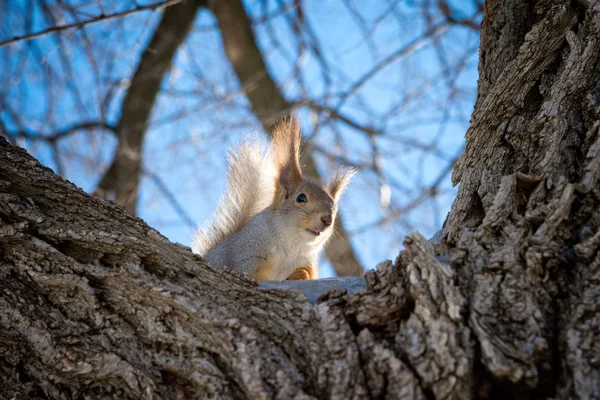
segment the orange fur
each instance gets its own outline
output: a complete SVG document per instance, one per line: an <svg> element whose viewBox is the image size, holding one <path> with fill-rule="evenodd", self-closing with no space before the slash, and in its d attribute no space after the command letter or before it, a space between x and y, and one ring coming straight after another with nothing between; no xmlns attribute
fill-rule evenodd
<svg viewBox="0 0 600 400"><path fill-rule="evenodd" d="M268 260L267 260L258 268L254 275L254 279L257 280L269 280L272 275L273 271L273 264Z"/></svg>
<svg viewBox="0 0 600 400"><path fill-rule="evenodd" d="M314 270L311 266L304 266L296 269L287 279L288 280L310 280L314 279L315 275Z"/></svg>

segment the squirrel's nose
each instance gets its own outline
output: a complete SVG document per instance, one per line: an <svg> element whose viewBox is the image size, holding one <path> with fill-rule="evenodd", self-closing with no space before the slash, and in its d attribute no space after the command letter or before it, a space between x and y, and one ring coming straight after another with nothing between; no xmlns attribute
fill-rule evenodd
<svg viewBox="0 0 600 400"><path fill-rule="evenodd" d="M332 221L332 215L330 214L324 214L321 216L321 220L326 227L331 225Z"/></svg>

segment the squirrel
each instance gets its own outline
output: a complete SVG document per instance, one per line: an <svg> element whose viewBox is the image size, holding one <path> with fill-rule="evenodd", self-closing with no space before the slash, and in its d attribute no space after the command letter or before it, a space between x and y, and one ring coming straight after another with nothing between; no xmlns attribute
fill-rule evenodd
<svg viewBox="0 0 600 400"><path fill-rule="evenodd" d="M303 177L300 165L300 144L302 139L299 123L295 117L290 116L283 119L274 127L269 148L257 139L243 141L236 150L228 154L228 182L226 191L211 222L195 234L192 247L193 251L201 255L211 265L217 267L228 267L255 280L305 280L316 279L318 274L318 255L334 231L334 223L338 209L338 201L355 173L352 169L339 169L330 184L323 186Z"/></svg>

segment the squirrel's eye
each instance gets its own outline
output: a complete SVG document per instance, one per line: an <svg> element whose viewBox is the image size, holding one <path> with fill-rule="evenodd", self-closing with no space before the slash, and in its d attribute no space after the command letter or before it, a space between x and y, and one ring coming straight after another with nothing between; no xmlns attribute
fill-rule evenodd
<svg viewBox="0 0 600 400"><path fill-rule="evenodd" d="M300 203L305 203L307 202L307 198L305 194L303 193L302 193L297 196L296 201Z"/></svg>

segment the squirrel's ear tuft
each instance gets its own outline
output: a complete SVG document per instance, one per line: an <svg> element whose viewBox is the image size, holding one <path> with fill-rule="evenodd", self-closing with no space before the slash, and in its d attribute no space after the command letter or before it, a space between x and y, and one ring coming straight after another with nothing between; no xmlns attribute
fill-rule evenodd
<svg viewBox="0 0 600 400"><path fill-rule="evenodd" d="M288 192L292 192L302 181L302 177L299 160L300 154L300 146L301 138L299 122L293 115L291 115L282 119L274 128L272 134L272 155L274 163L278 173L278 178L279 182Z"/></svg>
<svg viewBox="0 0 600 400"><path fill-rule="evenodd" d="M351 180L356 173L355 169L342 169L337 172L335 177L329 184L327 190L334 200L337 202L345 190L348 186Z"/></svg>

